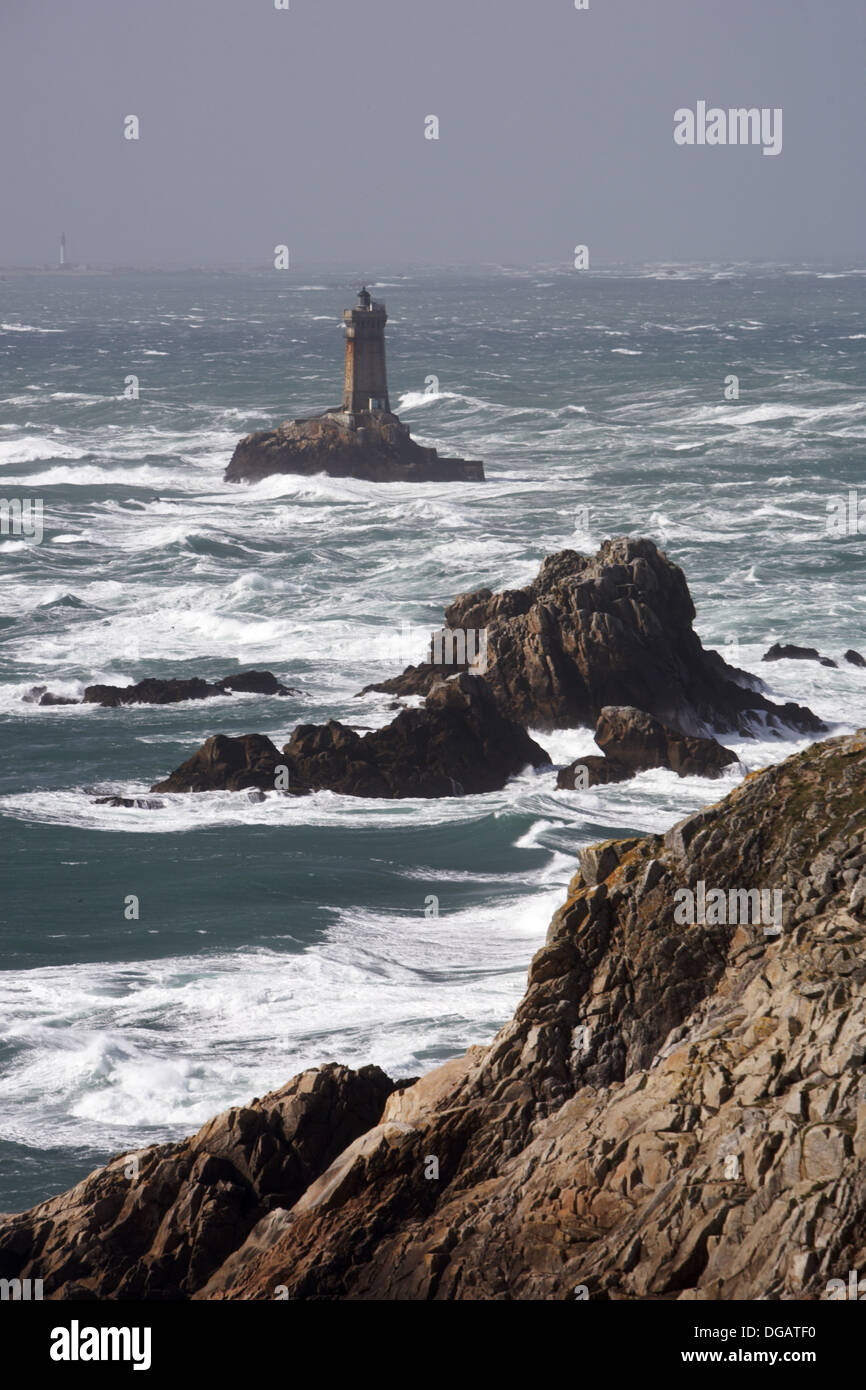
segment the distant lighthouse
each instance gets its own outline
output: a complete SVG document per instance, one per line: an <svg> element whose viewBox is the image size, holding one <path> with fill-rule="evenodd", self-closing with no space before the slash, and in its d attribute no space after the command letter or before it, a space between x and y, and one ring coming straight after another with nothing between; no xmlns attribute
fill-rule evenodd
<svg viewBox="0 0 866 1390"><path fill-rule="evenodd" d="M59 265L61 269L66 268L66 241L65 232L61 232L60 244Z"/></svg>
<svg viewBox="0 0 866 1390"><path fill-rule="evenodd" d="M256 432L240 440L225 471L226 482L255 481L274 474L297 474L307 476L323 473L333 477L351 477L373 482L417 482L484 481L484 469L481 461L439 456L436 449L413 441L409 428L391 411L386 374L385 339L386 309L384 303L374 302L366 287L361 288L355 306L342 312L346 331L344 390L341 405L314 415L284 421L274 429Z"/></svg>
<svg viewBox="0 0 866 1390"><path fill-rule="evenodd" d="M346 360L342 411L351 415L366 413L390 412L386 370L384 333L387 315L384 303L375 302L365 287L360 291L355 308L343 311L343 317L346 328Z"/></svg>

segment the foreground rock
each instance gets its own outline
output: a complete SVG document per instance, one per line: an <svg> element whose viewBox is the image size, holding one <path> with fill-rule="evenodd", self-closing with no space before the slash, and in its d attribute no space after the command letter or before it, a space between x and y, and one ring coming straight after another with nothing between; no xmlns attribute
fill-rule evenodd
<svg viewBox="0 0 866 1390"><path fill-rule="evenodd" d="M349 1144L376 1123L395 1083L375 1066L355 1071L331 1064L299 1075L279 1090L221 1114L184 1142L157 1146L114 1159L68 1193L0 1226L0 1277L12 1277L37 1246L47 1297L77 1298L162 1299L189 1296L237 1249L253 1226L269 1212L293 1203Z"/></svg>
<svg viewBox="0 0 866 1390"><path fill-rule="evenodd" d="M830 658L822 656L816 648L802 647L792 644L780 644L776 643L762 657L763 662L768 662L783 659L816 661L826 667L837 668L837 663Z"/></svg>
<svg viewBox="0 0 866 1390"><path fill-rule="evenodd" d="M528 989L514 1016L487 1047L474 1047L397 1093L380 1077L361 1112L347 1096L348 1076L315 1115L313 1156L297 1155L308 1095L331 1086L332 1067L305 1074L275 1095L219 1118L188 1143L144 1150L134 1183L120 1158L66 1194L0 1223L0 1277L44 1278L46 1298L163 1297L173 1290L213 1299L572 1299L581 1285L592 1299L815 1299L826 1297L827 1282L866 1265L866 810L866 735L828 741L749 778L726 798L660 835L606 842L581 851L580 868L530 968ZM741 895L762 888L769 894L767 914L746 912ZM723 896L724 913L705 911L711 891Z"/></svg>
<svg viewBox="0 0 866 1390"><path fill-rule="evenodd" d="M207 699L234 693L252 693L284 697L297 692L279 682L270 671L249 671L233 673L214 682L209 682L199 678L177 679L145 678L131 686L91 685L84 690L83 702L99 704L105 707L116 707L135 704L167 704L190 700Z"/></svg>
<svg viewBox="0 0 866 1390"><path fill-rule="evenodd" d="M150 789L155 792L192 792L251 788L287 790L296 794L321 790L368 797L436 797L483 793L499 789L523 768L549 765L550 758L523 729L503 717L482 680L464 673L431 689L423 708L403 711L387 727L362 735L338 722L298 727L281 753L266 736L255 734L236 739L216 735L170 776Z"/></svg>
<svg viewBox="0 0 866 1390"><path fill-rule="evenodd" d="M738 762L737 755L713 739L684 735L642 711L631 707L604 707L596 724L595 740L604 753L601 758L594 755L577 760L558 774L556 787L573 789L624 781L643 771L660 768L674 771L680 776L720 777L726 768Z"/></svg>
<svg viewBox="0 0 866 1390"><path fill-rule="evenodd" d="M483 463L438 455L436 449L418 445L396 415L389 412L363 413L353 418L351 424L342 422L335 411L308 419L286 421L274 429L251 434L239 441L223 476L226 482L253 482L275 474L328 475L334 477L349 477L379 482L484 481Z"/></svg>
<svg viewBox="0 0 866 1390"><path fill-rule="evenodd" d="M762 728L818 733L826 728L810 710L792 703L777 706L763 695L761 681L725 663L717 653L705 650L692 627L695 611L683 573L649 539L606 540L593 558L566 551L546 558L535 581L525 588L494 594L487 588L459 596L445 612L449 642L441 642L442 655L448 658L484 648L480 667L503 713L527 727L543 730L594 725L605 705L631 705L688 734L704 735L717 731L750 735ZM401 676L366 688L401 695L424 693L442 674L443 664L430 662L408 668Z"/></svg>

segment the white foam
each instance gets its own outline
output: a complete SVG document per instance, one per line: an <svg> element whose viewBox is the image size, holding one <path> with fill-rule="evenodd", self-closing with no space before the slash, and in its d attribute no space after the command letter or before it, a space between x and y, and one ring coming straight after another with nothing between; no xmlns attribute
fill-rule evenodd
<svg viewBox="0 0 866 1390"><path fill-rule="evenodd" d="M428 885L419 881L417 910L391 915L353 909L341 912L320 941L302 951L254 950L145 962L53 967L0 975L0 1035L28 1045L0 1082L0 1114L6 1139L51 1148L80 1144L126 1147L153 1137L154 1129L180 1136L228 1106L277 1086L305 1067L335 1058L352 1065L376 1062L394 1075L417 1073L435 1064L435 1054L457 1055L470 1044L489 1039L510 1013L525 986L526 966L562 893L561 883L527 899L500 895L479 908L450 911L447 887L434 876ZM439 917L424 916L431 893L439 899Z"/></svg>
<svg viewBox="0 0 866 1390"><path fill-rule="evenodd" d="M43 334L63 333L65 330L57 328L46 328L27 324L4 322L0 322L0 331Z"/></svg>
<svg viewBox="0 0 866 1390"><path fill-rule="evenodd" d="M87 457L87 451L64 443L57 439L44 436L27 436L21 439L0 443L0 466L56 459L81 459ZM22 481L24 485L31 485L35 479L29 478Z"/></svg>

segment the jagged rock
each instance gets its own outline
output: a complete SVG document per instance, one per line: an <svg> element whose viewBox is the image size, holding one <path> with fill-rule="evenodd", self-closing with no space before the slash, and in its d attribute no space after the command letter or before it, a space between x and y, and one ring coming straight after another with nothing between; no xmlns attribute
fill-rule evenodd
<svg viewBox="0 0 866 1390"><path fill-rule="evenodd" d="M286 762L273 743L264 735L254 733L236 737L217 735L209 737L198 751L165 779L151 787L152 792L174 793L249 789L274 790L277 785L277 769ZM286 790L294 793L301 790L290 783Z"/></svg>
<svg viewBox="0 0 866 1390"><path fill-rule="evenodd" d="M412 440L409 431L394 413L384 412L360 413L350 425L336 418L339 412L326 412L313 418L286 421L274 429L252 433L239 441L223 478L228 482L253 482L274 474L328 475L334 477L352 477L376 482L475 481L484 480L483 463L439 456L435 448L424 447Z"/></svg>
<svg viewBox="0 0 866 1390"><path fill-rule="evenodd" d="M249 692L269 695L286 696L296 692L280 683L271 672L250 671L234 673L211 683L200 678L177 679L145 678L132 685L124 687L101 684L86 687L83 698L84 702L110 707L137 704L166 704L189 700L206 699L232 693Z"/></svg>
<svg viewBox="0 0 866 1390"><path fill-rule="evenodd" d="M611 840L583 848L579 853L580 872L584 884L591 886L598 885L608 878L627 852L633 848L639 841L633 840Z"/></svg>
<svg viewBox="0 0 866 1390"><path fill-rule="evenodd" d="M863 854L866 814L859 788L866 772L866 739L861 735L820 745L744 782L687 837L686 859L677 861L658 836L599 849L583 861L595 883L578 874L530 971L529 989L516 1014L487 1049L474 1048L388 1103L379 1124L340 1156L276 1228L262 1225L195 1297L268 1299L282 1285L292 1298L402 1299L567 1299L584 1283L592 1298L805 1299L825 1298L827 1280L862 1266L866 1246L866 1175L857 1153L866 1152L866 1112L861 1073L866 1015L866 923L848 912L841 894L807 925L768 939L758 924L680 927L673 920L674 891L698 875L723 889L784 882L786 874L806 873L826 842L845 839L844 863ZM827 820L819 828L799 814L819 789ZM438 1179L424 1178L429 1155L438 1160Z"/></svg>
<svg viewBox="0 0 866 1390"><path fill-rule="evenodd" d="M639 772L655 768L674 770L680 776L721 777L725 768L738 761L737 756L714 739L688 736L668 727L644 712L630 707L608 706L603 708L596 725L595 740L603 751L603 757L583 757L558 773L557 788L577 789L626 780Z"/></svg>
<svg viewBox="0 0 866 1390"><path fill-rule="evenodd" d="M844 654L844 659L850 664L860 667L866 667L866 659L857 651L853 649L849 649Z"/></svg>
<svg viewBox="0 0 866 1390"><path fill-rule="evenodd" d="M644 712L630 707L605 707L601 712L595 731L595 738L605 757L635 773L655 767L668 768L677 772L679 776L721 776L727 766L737 762L737 756L714 739L689 736L668 727Z"/></svg>
<svg viewBox="0 0 866 1390"><path fill-rule="evenodd" d="M188 1297L242 1244L251 1228L269 1212L289 1208L348 1145L378 1122L386 1100L397 1084L372 1065L356 1071L330 1064L302 1073L279 1090L217 1116L185 1142L155 1146L114 1158L68 1193L51 1199L23 1215L0 1219L0 1278L42 1278L45 1298L162 1299Z"/></svg>
<svg viewBox="0 0 866 1390"><path fill-rule="evenodd" d="M304 1099L325 1072L305 1073L273 1096L221 1117L188 1143L143 1150L135 1184L118 1159L68 1193L0 1223L0 1277L43 1278L48 1298L189 1296L214 1299L567 1300L584 1284L592 1299L826 1299L828 1280L866 1266L866 896L853 911L843 873L866 868L866 732L822 743L749 777L728 796L668 833L589 847L530 969L525 999L488 1047L474 1047L395 1095L386 1078L343 1128L330 1091L311 1117ZM743 889L784 887L783 931L768 935L758 920L679 924L674 904L700 881L738 901ZM842 874L807 925L791 919L795 885L840 865ZM299 1166L299 1133L308 1118L316 1152Z"/></svg>
<svg viewBox="0 0 866 1390"><path fill-rule="evenodd" d="M434 686L421 709L403 710L388 727L361 736L332 720L327 726L301 726L284 749L285 759L302 785L315 789L327 788L352 795L397 797L478 794L498 789L527 766L540 767L550 764L549 756L518 726L502 716L482 680L464 672L453 679Z"/></svg>
<svg viewBox="0 0 866 1390"><path fill-rule="evenodd" d="M762 660L766 662L782 659L807 660L814 660L827 667L837 667L837 663L830 658L822 657L816 648L802 647L791 644L780 644L776 643L763 655Z"/></svg>
<svg viewBox="0 0 866 1390"><path fill-rule="evenodd" d="M509 778L529 766L548 766L550 758L523 730L502 716L482 680L465 673L432 689L422 709L404 710L386 727L362 735L336 721L297 727L282 753L263 735L248 735L239 740L216 735L165 780L150 790L162 792L278 787L277 771L283 767L285 789L296 794L322 790L367 797L436 797L483 793L501 788Z"/></svg>
<svg viewBox="0 0 866 1390"><path fill-rule="evenodd" d="M606 540L593 558L566 551L546 558L535 581L524 589L493 594L488 588L459 596L444 614L449 631L463 634L463 648L478 651L486 632L484 677L504 714L527 727L548 730L594 724L606 705L631 705L692 736L734 730L750 736L765 719L769 728L821 733L826 726L809 710L795 704L775 705L761 693L761 683L703 648L691 625L696 613L683 574L649 539ZM443 665L430 662L408 669L399 677L365 688L402 695L424 693L442 676Z"/></svg>

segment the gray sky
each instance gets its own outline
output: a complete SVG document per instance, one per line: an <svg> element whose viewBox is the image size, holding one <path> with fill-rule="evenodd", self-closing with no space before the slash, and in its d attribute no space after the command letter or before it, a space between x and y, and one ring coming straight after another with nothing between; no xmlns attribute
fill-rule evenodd
<svg viewBox="0 0 866 1390"><path fill-rule="evenodd" d="M72 260L102 264L203 265L272 263L275 244L288 243L293 265L571 262L576 243L589 244L591 263L650 260L844 260L865 263L866 7L861 0L594 0L579 13L571 0L292 0L289 12L274 10L274 0L0 0L0 264L54 261L59 231L66 228ZM673 142L674 110L702 100L717 106L783 108L783 153L769 158L753 147L679 147ZM141 119L140 141L123 139L123 118L132 113ZM439 116L440 140L424 139L424 117Z"/></svg>

